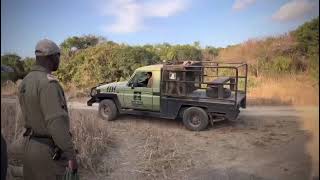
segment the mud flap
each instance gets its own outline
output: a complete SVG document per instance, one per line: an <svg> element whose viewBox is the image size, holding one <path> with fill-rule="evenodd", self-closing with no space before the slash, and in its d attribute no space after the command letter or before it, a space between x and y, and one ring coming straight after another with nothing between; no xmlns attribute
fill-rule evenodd
<svg viewBox="0 0 320 180"><path fill-rule="evenodd" d="M239 116L240 111L241 110L237 109L233 112L228 114L226 114L226 118L231 121L236 121L238 118L238 114Z"/></svg>

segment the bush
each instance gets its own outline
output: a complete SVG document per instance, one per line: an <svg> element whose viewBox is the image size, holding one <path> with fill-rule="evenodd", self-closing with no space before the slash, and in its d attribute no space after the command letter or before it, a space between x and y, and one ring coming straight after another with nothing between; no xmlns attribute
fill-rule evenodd
<svg viewBox="0 0 320 180"><path fill-rule="evenodd" d="M292 71L292 59L284 56L279 56L275 58L272 64L272 71L276 72L277 73L287 73Z"/></svg>
<svg viewBox="0 0 320 180"><path fill-rule="evenodd" d="M4 85L2 84L8 81L16 81L18 78L16 73L14 72L1 72L1 85Z"/></svg>
<svg viewBox="0 0 320 180"><path fill-rule="evenodd" d="M315 55L311 57L310 60L310 65L309 70L310 68L310 73L311 77L315 80L318 85L319 85L319 55Z"/></svg>
<svg viewBox="0 0 320 180"><path fill-rule="evenodd" d="M5 77L2 78L10 78L9 80L15 81L24 77L25 76L24 63L25 62L21 61L21 57L15 54L6 54L1 56L1 64L11 67L14 71L14 73L9 73L3 76Z"/></svg>
<svg viewBox="0 0 320 180"><path fill-rule="evenodd" d="M25 74L26 74L31 71L32 66L34 65L36 61L35 58L32 58L28 57L23 60L24 64L23 63L24 67L24 70Z"/></svg>
<svg viewBox="0 0 320 180"><path fill-rule="evenodd" d="M319 17L316 18L306 23L305 23L299 27L295 31L291 32L296 39L298 43L297 44L298 49L303 53L306 54L314 54L318 53L319 49Z"/></svg>
<svg viewBox="0 0 320 180"><path fill-rule="evenodd" d="M154 54L151 53L140 47L136 47L124 46L121 45L104 43L96 46L85 49L80 51L70 58L66 57L62 57L62 63L60 68L56 73L59 79L66 85L70 83L74 84L77 87L88 87L93 86L99 83L107 81L119 81L123 79L127 79L133 72L138 67L155 63L155 59L157 59Z"/></svg>

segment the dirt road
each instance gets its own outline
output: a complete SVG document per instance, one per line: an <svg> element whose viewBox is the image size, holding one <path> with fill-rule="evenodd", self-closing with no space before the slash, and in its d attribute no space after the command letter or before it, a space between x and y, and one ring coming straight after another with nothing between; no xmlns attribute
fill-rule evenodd
<svg viewBox="0 0 320 180"><path fill-rule="evenodd" d="M172 172L173 176L163 175L162 179L168 178L175 179L275 179L283 180L286 179L311 179L319 176L319 107L311 107L272 106L252 106L241 111L238 121L232 122L219 122L205 131L199 132L192 132L185 129L180 121L141 117L124 115L112 122L105 122L114 132L114 141L116 145L104 158L112 168L112 170L107 177L95 177L95 179L155 179L139 172L136 168L140 165L139 152L143 152L143 143L151 136L155 134L160 134L174 144L165 144L159 145L164 147L173 145L178 147L177 153L184 157L179 164L188 164L187 168L176 172ZM88 108L84 103L70 102L68 107L72 110L85 115L90 114L97 114L97 105ZM2 102L15 103L15 100L2 98ZM91 175L87 175L89 179L93 179Z"/></svg>

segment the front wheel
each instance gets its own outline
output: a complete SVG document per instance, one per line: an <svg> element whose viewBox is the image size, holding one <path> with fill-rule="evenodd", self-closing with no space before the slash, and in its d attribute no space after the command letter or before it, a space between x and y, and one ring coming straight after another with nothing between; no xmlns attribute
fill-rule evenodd
<svg viewBox="0 0 320 180"><path fill-rule="evenodd" d="M99 103L99 115L102 119L110 121L114 120L117 116L118 115L118 111L116 106L114 102L114 101L107 99L103 100Z"/></svg>
<svg viewBox="0 0 320 180"><path fill-rule="evenodd" d="M203 130L208 126L209 120L207 112L203 109L198 107L191 107L187 109L186 109L183 114L183 122L187 129L194 131L199 131Z"/></svg>

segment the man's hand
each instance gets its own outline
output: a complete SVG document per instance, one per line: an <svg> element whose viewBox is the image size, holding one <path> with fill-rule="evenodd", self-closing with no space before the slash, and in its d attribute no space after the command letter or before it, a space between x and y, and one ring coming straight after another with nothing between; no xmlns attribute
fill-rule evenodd
<svg viewBox="0 0 320 180"><path fill-rule="evenodd" d="M78 165L76 160L69 160L68 163L68 167L71 171L72 169L72 172L76 172L78 168Z"/></svg>

